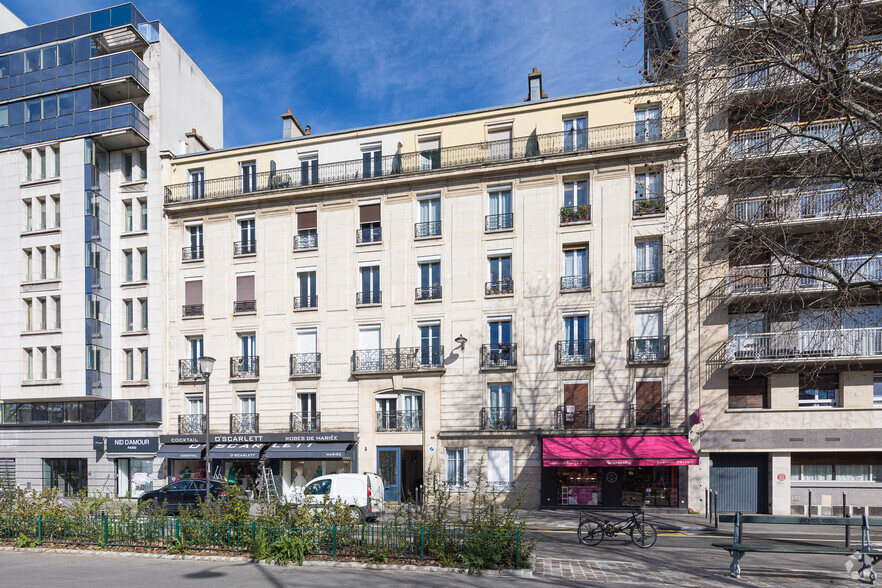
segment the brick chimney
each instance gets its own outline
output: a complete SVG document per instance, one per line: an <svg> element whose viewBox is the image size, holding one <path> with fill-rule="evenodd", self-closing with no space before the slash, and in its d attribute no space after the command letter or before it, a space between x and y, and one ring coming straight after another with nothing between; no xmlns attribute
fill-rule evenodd
<svg viewBox="0 0 882 588"><path fill-rule="evenodd" d="M542 91L542 75L538 68L534 67L531 73L528 74L528 97L523 101L528 102L532 102L548 98L547 94Z"/></svg>
<svg viewBox="0 0 882 588"><path fill-rule="evenodd" d="M281 115L283 122L283 139L289 139L303 136L310 133L304 131L297 119L292 113L291 109L288 109L287 112Z"/></svg>

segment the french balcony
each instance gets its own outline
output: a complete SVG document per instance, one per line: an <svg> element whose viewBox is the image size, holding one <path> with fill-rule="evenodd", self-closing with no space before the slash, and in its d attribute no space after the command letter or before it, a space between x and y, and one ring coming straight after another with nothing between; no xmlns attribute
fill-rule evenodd
<svg viewBox="0 0 882 588"><path fill-rule="evenodd" d="M409 347L360 350L353 351L351 362L351 368L353 375L363 375L401 373L437 372L444 370L444 347L439 345L434 347Z"/></svg>
<svg viewBox="0 0 882 588"><path fill-rule="evenodd" d="M289 358L289 376L293 378L300 377L313 377L321 375L321 353L315 352L311 353L299 353L291 354Z"/></svg>
<svg viewBox="0 0 882 588"><path fill-rule="evenodd" d="M252 313L256 312L256 300L239 300L235 301L234 300L233 309L234 314L243 314Z"/></svg>
<svg viewBox="0 0 882 588"><path fill-rule="evenodd" d="M377 421L376 432L417 432L423 430L423 410L403 410L401 411L377 411Z"/></svg>
<svg viewBox="0 0 882 588"><path fill-rule="evenodd" d="M356 306L368 306L381 304L382 300L382 291L368 291L366 292L358 292L356 295Z"/></svg>
<svg viewBox="0 0 882 588"><path fill-rule="evenodd" d="M186 435L205 434L205 416L202 414L182 414L178 416L178 435Z"/></svg>
<svg viewBox="0 0 882 588"><path fill-rule="evenodd" d="M650 287L661 286L665 284L665 269L645 269L643 270L637 270L633 272L632 281L632 287Z"/></svg>
<svg viewBox="0 0 882 588"><path fill-rule="evenodd" d="M380 243L382 240L382 227L365 227L357 229L356 234L356 242L360 244L363 243Z"/></svg>
<svg viewBox="0 0 882 588"><path fill-rule="evenodd" d="M179 381L190 381L203 380L204 378L199 367L198 360L196 359L181 359L179 362Z"/></svg>
<svg viewBox="0 0 882 588"><path fill-rule="evenodd" d="M559 368L577 368L594 366L595 362L595 342L592 338L582 340L570 340L558 341L556 345L556 366Z"/></svg>
<svg viewBox="0 0 882 588"><path fill-rule="evenodd" d="M255 413L235 413L230 415L230 433L234 434L255 433L259 433L259 414Z"/></svg>
<svg viewBox="0 0 882 588"><path fill-rule="evenodd" d="M415 238L424 238L437 237L441 235L441 221L431 221L425 222L415 223L415 229L414 234Z"/></svg>
<svg viewBox="0 0 882 588"><path fill-rule="evenodd" d="M670 360L669 336L662 336L660 337L633 337L628 339L628 363L633 364L644 364L663 363Z"/></svg>
<svg viewBox="0 0 882 588"><path fill-rule="evenodd" d="M186 318L201 317L204 315L204 304L192 304L188 305L182 305L182 316Z"/></svg>
<svg viewBox="0 0 882 588"><path fill-rule="evenodd" d="M321 412L291 412L289 416L289 430L292 432L321 432Z"/></svg>
<svg viewBox="0 0 882 588"><path fill-rule="evenodd" d="M565 225L572 224L587 223L591 221L591 206L586 204L587 205L573 206L565 206L560 208L560 224Z"/></svg>
<svg viewBox="0 0 882 588"><path fill-rule="evenodd" d="M835 363L850 362L879 364L882 360L882 327L869 327L867 328L848 328L813 330L794 330L782 332L751 333L733 335L728 339L725 349L725 360L728 366L751 365L805 364L814 362Z"/></svg>
<svg viewBox="0 0 882 588"><path fill-rule="evenodd" d="M645 216L652 216L663 215L665 212L665 199L659 195L655 197L643 198L634 199L633 204L633 217L637 218Z"/></svg>
<svg viewBox="0 0 882 588"><path fill-rule="evenodd" d="M670 428L670 406L666 404L649 407L639 407L635 404L630 405L629 424L631 428Z"/></svg>
<svg viewBox="0 0 882 588"><path fill-rule="evenodd" d="M182 261L189 261L204 260L204 247L200 246L196 247L184 247L182 250Z"/></svg>
<svg viewBox="0 0 882 588"><path fill-rule="evenodd" d="M591 277L589 273L580 275L562 276L560 282L560 289L561 293L578 292L587 292L591 290Z"/></svg>
<svg viewBox="0 0 882 588"><path fill-rule="evenodd" d="M495 344L483 344L481 348L481 369L515 369L517 366L517 343L497 343Z"/></svg>
<svg viewBox="0 0 882 588"><path fill-rule="evenodd" d="M595 406L588 406L564 405L557 407L555 417L555 428L561 430L588 429L594 429L595 425Z"/></svg>
<svg viewBox="0 0 882 588"><path fill-rule="evenodd" d="M511 407L485 407L481 409L481 430L517 430L517 408Z"/></svg>
<svg viewBox="0 0 882 588"><path fill-rule="evenodd" d="M256 240L248 240L242 241L234 242L234 255L237 256L252 255L256 254Z"/></svg>
<svg viewBox="0 0 882 588"><path fill-rule="evenodd" d="M318 249L318 237L316 231L304 231L294 236L293 249L296 251Z"/></svg>
<svg viewBox="0 0 882 588"><path fill-rule="evenodd" d="M259 356L237 356L230 358L230 378L259 378Z"/></svg>
<svg viewBox="0 0 882 588"><path fill-rule="evenodd" d="M485 296L489 297L513 295L513 284L513 279L510 277L506 277L495 281L485 282Z"/></svg>
<svg viewBox="0 0 882 588"><path fill-rule="evenodd" d="M489 232L511 230L513 229L513 213L490 215L485 217L485 231Z"/></svg>
<svg viewBox="0 0 882 588"><path fill-rule="evenodd" d="M302 296L294 298L294 311L302 310L317 309L317 295L311 295L309 296Z"/></svg>
<svg viewBox="0 0 882 588"><path fill-rule="evenodd" d="M416 301L421 301L440 300L442 297L442 288L440 284L435 284L431 286L419 287L415 288L415 297Z"/></svg>

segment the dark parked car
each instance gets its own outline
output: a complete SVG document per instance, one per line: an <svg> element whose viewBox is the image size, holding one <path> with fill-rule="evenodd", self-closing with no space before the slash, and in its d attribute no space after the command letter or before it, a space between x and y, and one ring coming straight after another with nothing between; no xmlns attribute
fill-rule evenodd
<svg viewBox="0 0 882 588"><path fill-rule="evenodd" d="M164 506L166 511L177 513L183 508L195 508L205 500L206 479L187 479L173 482L160 489L149 491L140 496L138 500L139 506L143 508L153 507L160 508ZM227 493L223 483L218 481L211 481L211 494L213 500L220 500L226 497Z"/></svg>

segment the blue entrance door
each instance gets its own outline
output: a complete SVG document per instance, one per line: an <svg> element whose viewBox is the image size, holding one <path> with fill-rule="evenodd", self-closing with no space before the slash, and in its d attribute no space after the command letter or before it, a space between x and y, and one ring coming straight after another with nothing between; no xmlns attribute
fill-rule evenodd
<svg viewBox="0 0 882 588"><path fill-rule="evenodd" d="M385 487L385 501L396 503L400 502L401 466L401 462L400 447L378 447L377 453L378 473L382 479Z"/></svg>

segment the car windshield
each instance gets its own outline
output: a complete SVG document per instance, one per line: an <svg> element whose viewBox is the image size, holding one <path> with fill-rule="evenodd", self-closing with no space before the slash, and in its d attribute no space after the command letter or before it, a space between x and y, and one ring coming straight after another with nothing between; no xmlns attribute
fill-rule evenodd
<svg viewBox="0 0 882 588"><path fill-rule="evenodd" d="M331 480L320 480L315 482L311 483L305 488L304 493L306 495L324 495L330 493L331 485Z"/></svg>

